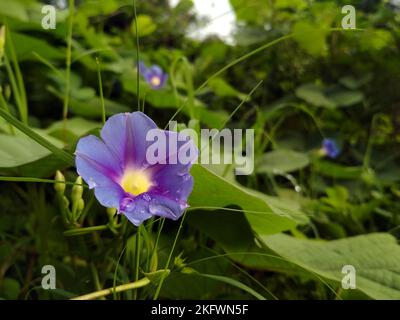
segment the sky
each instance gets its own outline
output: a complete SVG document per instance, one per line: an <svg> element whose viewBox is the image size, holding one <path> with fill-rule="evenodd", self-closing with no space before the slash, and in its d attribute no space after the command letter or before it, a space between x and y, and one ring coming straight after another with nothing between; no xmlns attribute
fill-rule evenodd
<svg viewBox="0 0 400 320"><path fill-rule="evenodd" d="M235 19L235 15L230 4L229 0L193 0L195 8L196 13L201 17L207 17L210 21L208 24L201 28L196 29L190 32L190 36L197 38L203 38L210 34L214 34L218 35L222 39L228 42L232 41L231 35L234 28ZM175 6L180 0L169 0L172 6Z"/></svg>

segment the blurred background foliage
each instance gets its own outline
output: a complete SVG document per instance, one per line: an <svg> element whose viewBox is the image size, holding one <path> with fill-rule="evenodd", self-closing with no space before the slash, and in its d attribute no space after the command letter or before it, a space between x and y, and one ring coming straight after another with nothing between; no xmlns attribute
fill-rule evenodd
<svg viewBox="0 0 400 320"><path fill-rule="evenodd" d="M197 13L191 0L176 1L173 6L166 0L136 1L137 19L130 0L75 1L73 28L68 122L66 132L61 121L66 91L66 48L68 40L69 6L67 1L0 0L0 24L6 25L5 58L0 68L0 84L4 102L13 115L23 121L26 106L25 124L57 146L73 152L79 137L99 131L102 112L97 70L99 60L107 115L137 110L138 88L145 111L161 128L184 105L176 118L182 127L205 128L255 128L255 174L234 178L232 166L193 168L196 184L190 203L193 207L229 207L233 210L191 210L179 241L172 272L161 290L161 298L200 298L217 299L254 298L253 289L268 299L301 299L400 298L400 249L397 243L400 232L400 5L398 1L370 0L339 1L311 0L230 0L231 12L236 20L229 37L214 35L192 36L213 22ZM89 191L85 190L84 218L66 236L60 213L60 205L53 187L42 183L0 182L0 297L7 299L65 298L132 281L135 264L137 230L123 219L121 229L112 232L104 209L98 205ZM68 182L76 179L75 171L44 148L18 132L15 136L6 121L0 118L0 172L2 176L53 178L57 169L63 170ZM166 88L153 91L142 78L137 84L137 38L140 44L139 59L149 65L158 64L170 75ZM165 264L178 224L167 222L159 242L158 267ZM57 290L47 291L40 289L41 265L52 264L57 268ZM348 4L355 5L358 30L331 31L341 27L341 8ZM356 265L358 290L341 290L342 265ZM57 5L57 28L45 31L41 25L43 4ZM211 76L231 62L276 39L294 33L292 37L257 53L219 74ZM156 223L151 222L142 237L141 261L145 261L155 240ZM334 139L340 147L340 155L335 159L323 158L319 152L323 138ZM106 225L104 231L73 233L80 228ZM154 286L139 291L140 299L153 296ZM271 218L260 218L256 211L271 211ZM133 293L128 291L113 298L132 299ZM246 101L231 118L231 113L242 101ZM144 272L154 271L147 265L140 265ZM261 82L254 93L247 95Z"/></svg>

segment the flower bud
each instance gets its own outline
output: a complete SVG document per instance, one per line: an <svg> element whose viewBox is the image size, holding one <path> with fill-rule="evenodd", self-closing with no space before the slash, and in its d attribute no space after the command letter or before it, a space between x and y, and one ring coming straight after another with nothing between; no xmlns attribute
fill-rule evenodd
<svg viewBox="0 0 400 320"><path fill-rule="evenodd" d="M4 25L0 27L0 63L4 55L5 49L6 32L6 28Z"/></svg>
<svg viewBox="0 0 400 320"><path fill-rule="evenodd" d="M83 191L82 179L79 175L78 178L76 180L75 184L72 189L71 196L72 203L78 205L79 201L82 199Z"/></svg>
<svg viewBox="0 0 400 320"><path fill-rule="evenodd" d="M57 194L62 195L64 194L66 186L65 183L65 178L63 174L58 170L56 171L55 180L57 181L54 186L55 190L56 190Z"/></svg>

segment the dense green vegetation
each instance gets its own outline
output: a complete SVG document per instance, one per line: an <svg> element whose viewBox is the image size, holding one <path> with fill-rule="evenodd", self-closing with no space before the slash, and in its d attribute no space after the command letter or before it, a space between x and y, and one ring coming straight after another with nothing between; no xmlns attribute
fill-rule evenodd
<svg viewBox="0 0 400 320"><path fill-rule="evenodd" d="M400 299L400 291L400 105L400 7L393 2L374 0L335 1L313 0L230 0L238 22L234 34L228 43L214 35L201 40L190 37L191 30L204 28L204 22L194 14L192 0L182 0L173 8L164 0L137 0L135 9L132 0L70 1L67 9L57 8L56 29L42 29L42 2L34 0L0 1L0 81L0 299L67 299L143 279L140 288L107 295L107 299L210 299ZM78 177L74 163L74 153L78 139L89 134L98 134L105 116L142 109L163 129L171 119L177 120L180 128L239 128L255 130L255 171L249 176L235 176L233 165L194 165L191 172L195 182L186 216L177 221L152 218L138 228L99 204L92 191ZM169 75L164 88L155 91L137 72L138 61L159 66ZM343 30L341 8L350 2L356 7L357 30ZM43 265L53 265L57 272L56 290L44 290L41 285ZM355 266L357 289L342 289L342 268L347 265ZM340 150L337 157L328 157L321 148L324 139L334 140Z"/></svg>

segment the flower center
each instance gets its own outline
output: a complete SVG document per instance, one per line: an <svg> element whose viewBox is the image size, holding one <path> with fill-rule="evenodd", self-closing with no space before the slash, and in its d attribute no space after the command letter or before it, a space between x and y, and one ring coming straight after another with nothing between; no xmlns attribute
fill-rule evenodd
<svg viewBox="0 0 400 320"><path fill-rule="evenodd" d="M143 193L148 191L152 185L149 175L143 170L129 169L125 171L125 172L120 182L120 184L124 191L136 196Z"/></svg>
<svg viewBox="0 0 400 320"><path fill-rule="evenodd" d="M153 86L159 86L161 83L161 81L160 77L156 76L153 76L150 81Z"/></svg>

